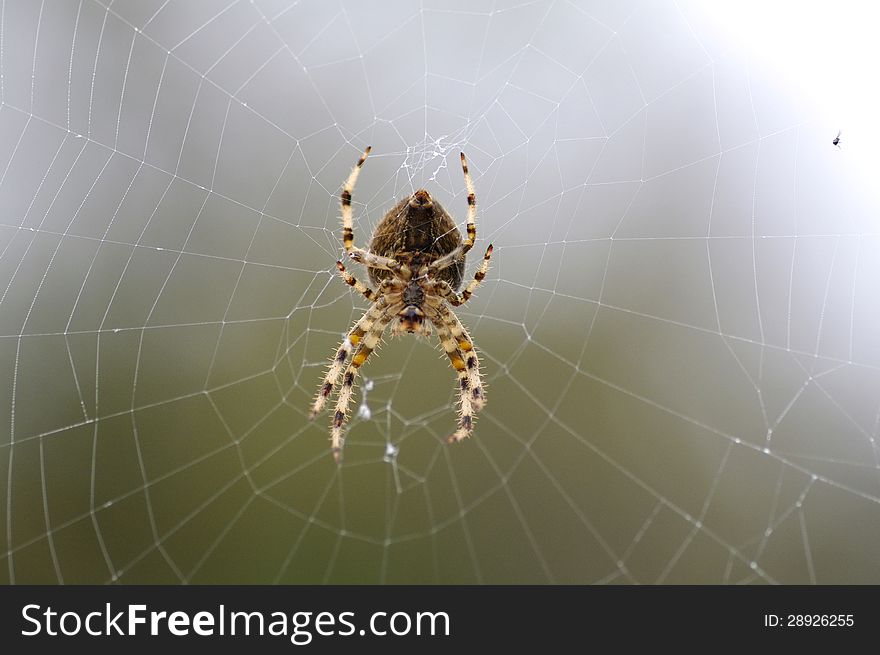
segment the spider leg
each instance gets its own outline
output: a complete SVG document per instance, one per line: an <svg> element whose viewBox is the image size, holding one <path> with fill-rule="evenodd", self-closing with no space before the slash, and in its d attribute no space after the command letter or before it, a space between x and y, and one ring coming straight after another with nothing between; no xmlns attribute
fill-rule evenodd
<svg viewBox="0 0 880 655"><path fill-rule="evenodd" d="M476 238L476 228L475 224L476 212L475 188L471 177L469 171L466 158L462 151L460 155L467 191L468 214L466 227L467 233L467 238L463 244L463 254L467 253L474 245Z"/></svg>
<svg viewBox="0 0 880 655"><path fill-rule="evenodd" d="M366 334L352 357L351 362L345 372L336 405L331 432L331 447L336 464L341 461L344 438L343 430L357 372L370 354L377 346L386 328L401 305L400 303L387 307Z"/></svg>
<svg viewBox="0 0 880 655"><path fill-rule="evenodd" d="M466 158L463 152L460 155L468 196L467 194L468 211L466 228L467 234L467 238L459 244L456 248L446 255L436 260L430 264L430 269L433 271L441 270L453 264L466 255L466 254L474 245L476 238L476 227L475 223L476 215L476 209L475 188L468 167Z"/></svg>
<svg viewBox="0 0 880 655"><path fill-rule="evenodd" d="M458 347L463 353L470 383L469 384L472 402L477 410L481 410L485 403L485 397L481 377L479 361L471 338L457 316L443 304L439 309L441 315Z"/></svg>
<svg viewBox="0 0 880 655"><path fill-rule="evenodd" d="M454 439L450 436L449 441L459 441L471 433L473 426L473 420L476 409L474 405L471 390L471 377L467 368L466 356L458 347L446 322L439 315L431 319L437 331L440 342L445 352L457 374L460 403L459 410L459 427L454 435L462 435Z"/></svg>
<svg viewBox="0 0 880 655"><path fill-rule="evenodd" d="M448 333L453 343L444 343L444 348L449 354L451 346L455 346L457 352L461 354L460 359L464 359L464 365L467 381L467 388L460 382L462 393L462 407L458 430L448 438L448 442L458 442L469 436L473 428L473 413L464 411L471 409L478 412L485 406L485 396L480 372L479 363L472 341L461 323L454 313L442 304L437 308L438 318L436 324L441 334L441 324L444 330Z"/></svg>
<svg viewBox="0 0 880 655"><path fill-rule="evenodd" d="M336 353L328 371L324 378L309 415L310 420L314 420L322 410L353 348L360 343L365 333L369 331L375 323L385 312L387 305L386 296L381 296L375 304L368 309L352 328L343 340Z"/></svg>
<svg viewBox="0 0 880 655"><path fill-rule="evenodd" d="M362 249L353 247L349 252L349 255L352 260L371 268L375 268L397 272L401 269L402 265L393 259L372 253Z"/></svg>
<svg viewBox="0 0 880 655"><path fill-rule="evenodd" d="M489 268L489 264L493 249L493 245L489 244L485 253L482 263L475 273L474 278L460 294L461 302L456 304L462 304L468 301L474 292L483 281Z"/></svg>
<svg viewBox="0 0 880 655"><path fill-rule="evenodd" d="M372 302L377 298L378 293L374 291L362 283L346 270L342 262L337 260L336 266L341 276L346 283L351 286L368 300Z"/></svg>
<svg viewBox="0 0 880 655"><path fill-rule="evenodd" d="M357 249L354 245L353 225L351 204L353 191L361 169L365 161L371 150L371 146L368 146L351 172L343 187L341 194L341 200L343 227L343 244L346 251L350 254Z"/></svg>
<svg viewBox="0 0 880 655"><path fill-rule="evenodd" d="M373 254L354 245L353 217L352 212L352 194L358 177L367 157L372 149L369 145L351 172L344 185L340 196L343 226L342 232L343 238L343 245L348 255L355 261L371 267L389 270L396 270L397 262L392 259Z"/></svg>
<svg viewBox="0 0 880 655"><path fill-rule="evenodd" d="M473 293L479 286L483 280L489 267L489 263L493 249L491 243L485 253L482 264L476 272L474 278L460 294L457 294L451 286L446 281L437 279L430 280L429 284L438 292L438 294L454 306L459 306L464 304L472 297Z"/></svg>

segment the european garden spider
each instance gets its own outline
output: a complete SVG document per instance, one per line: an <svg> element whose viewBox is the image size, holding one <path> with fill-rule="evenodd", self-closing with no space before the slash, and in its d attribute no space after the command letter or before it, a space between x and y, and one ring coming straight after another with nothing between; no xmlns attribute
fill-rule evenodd
<svg viewBox="0 0 880 655"><path fill-rule="evenodd" d="M351 199L356 180L370 151L368 147L351 172L341 191L342 231L343 245L350 258L366 267L371 282L379 291L370 289L348 272L341 261L335 262L342 279L373 303L343 340L321 385L310 414L312 420L321 412L351 355L351 361L343 374L331 430L332 451L336 462L340 461L344 441L343 430L357 372L380 341L388 325L393 323L392 331L430 335L429 323L436 329L440 342L457 374L460 399L458 428L446 441L458 442L469 436L473 430L474 414L484 406L485 398L477 356L472 339L448 305L459 306L466 302L485 277L493 248L490 244L473 279L461 293L457 293L464 273L465 257L476 240L476 203L474 189L464 153L460 155L468 195L467 238L463 240L452 218L426 190L420 189L394 206L379 223L367 251L354 245Z"/></svg>

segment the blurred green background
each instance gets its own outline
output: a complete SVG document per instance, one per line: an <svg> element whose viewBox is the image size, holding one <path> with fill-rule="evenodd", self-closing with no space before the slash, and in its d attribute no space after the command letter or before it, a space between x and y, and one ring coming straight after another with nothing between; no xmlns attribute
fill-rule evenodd
<svg viewBox="0 0 880 655"><path fill-rule="evenodd" d="M877 205L851 132L832 147L837 129L802 84L723 31L699 3L437 2L57 2L5 1L0 75L0 580L10 583L880 583L880 467L877 444L880 389ZM467 203L457 153L469 155L479 204L477 253L493 241L492 271L474 299L457 312L476 339L488 384L488 402L471 439L452 448L443 442L455 425L455 375L433 341L391 338L365 366L341 468L329 456L329 416L309 424L308 407L339 338L368 306L334 275L341 251L338 189L368 143L374 147L354 194L356 240L363 245L394 200L425 186L463 223Z"/></svg>

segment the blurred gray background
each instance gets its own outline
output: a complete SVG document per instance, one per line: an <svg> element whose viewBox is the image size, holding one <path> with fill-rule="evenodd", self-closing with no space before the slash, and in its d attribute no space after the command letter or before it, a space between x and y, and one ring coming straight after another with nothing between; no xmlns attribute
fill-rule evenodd
<svg viewBox="0 0 880 655"><path fill-rule="evenodd" d="M821 100L853 91L796 71L696 2L568 2L76 1L5 0L0 23L0 578L9 583L159 582L402 583L880 583L880 307L880 231L862 138ZM356 239L362 246L391 203L424 185L464 224L466 204L458 152L469 156L479 204L477 254L494 242L493 268L475 298L458 312L477 342L488 383L488 402L471 440L450 448L443 440L455 427L455 375L434 343L408 336L389 340L365 366L341 468L329 456L329 416L309 424L307 412L329 356L367 304L336 277L334 263L341 253L338 191L367 144L374 146L354 195Z"/></svg>

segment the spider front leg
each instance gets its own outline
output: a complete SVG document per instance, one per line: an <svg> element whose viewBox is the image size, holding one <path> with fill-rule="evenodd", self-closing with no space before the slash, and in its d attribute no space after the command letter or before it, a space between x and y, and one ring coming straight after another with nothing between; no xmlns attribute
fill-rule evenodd
<svg viewBox="0 0 880 655"><path fill-rule="evenodd" d="M468 374L471 399L476 409L480 410L485 404L485 396L481 379L479 360L476 353L473 342L466 330L458 318L448 307L442 305L437 309L440 315L460 351L463 353Z"/></svg>
<svg viewBox="0 0 880 655"><path fill-rule="evenodd" d="M345 372L340 390L332 423L331 438L331 447L334 459L337 464L341 462L343 441L344 443L343 430L356 376L358 370L377 346L384 332L400 305L394 305L386 309L366 334L354 354L351 362Z"/></svg>
<svg viewBox="0 0 880 655"><path fill-rule="evenodd" d="M462 324L452 311L444 305L440 305L437 309L438 316L435 322L444 348L459 376L461 400L459 427L454 434L449 437L448 442L458 442L469 436L473 428L473 413L482 409L485 404L485 395L481 378L479 362L473 343Z"/></svg>
<svg viewBox="0 0 880 655"><path fill-rule="evenodd" d="M466 356L458 347L456 341L452 336L451 331L442 318L439 315L431 320L437 331L441 344L457 375L460 404L459 409L460 414L458 430L455 435L462 431L462 436L454 441L459 441L472 432L475 410L471 388L472 382L466 361Z"/></svg>
<svg viewBox="0 0 880 655"><path fill-rule="evenodd" d="M386 298L382 296L357 322L343 340L337 351L320 387L309 416L309 420L314 420L322 410L338 379L353 348L359 344L365 333L371 330L377 320L383 316L387 306Z"/></svg>

